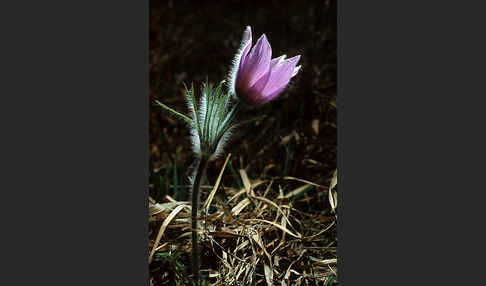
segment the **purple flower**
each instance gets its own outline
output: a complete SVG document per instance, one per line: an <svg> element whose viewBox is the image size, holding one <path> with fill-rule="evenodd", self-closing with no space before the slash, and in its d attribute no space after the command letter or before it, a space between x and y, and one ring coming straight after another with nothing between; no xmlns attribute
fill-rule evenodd
<svg viewBox="0 0 486 286"><path fill-rule="evenodd" d="M251 50L252 40L251 27L247 25L240 48L234 60L232 70L229 81L230 92L249 104L263 104L270 101L283 91L288 84L291 78L297 74L302 66L296 66L301 56L299 55L286 60L285 55L272 59L272 49L265 35L261 36Z"/></svg>

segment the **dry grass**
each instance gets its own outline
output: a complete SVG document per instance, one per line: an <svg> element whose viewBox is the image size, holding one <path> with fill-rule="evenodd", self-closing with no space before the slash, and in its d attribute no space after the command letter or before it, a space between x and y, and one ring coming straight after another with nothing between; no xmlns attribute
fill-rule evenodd
<svg viewBox="0 0 486 286"><path fill-rule="evenodd" d="M231 154L229 154L214 186L204 186L211 191L202 207L200 236L201 240L202 266L201 273L206 275L209 285L332 285L332 279L336 283L337 262L335 230L337 215L328 211L336 204L335 196L328 193L335 185L335 178L325 186L302 179L290 177L277 177L265 180L249 178L245 169L238 170L245 187L240 189L232 188L220 188L220 183ZM162 258L157 262L159 267L152 271L152 276L159 281L171 281L177 285L187 285L187 269L180 267L176 271L168 264L175 263L190 265L191 240L190 202L178 202L167 195L163 204L150 200L151 237L150 242L150 262L154 263L154 256L167 257L178 252L179 263ZM319 208L315 208L311 214L296 206L310 201L325 203ZM293 189L286 189L289 181L299 182L300 186ZM302 194L310 186L314 186L312 190ZM321 198L332 198L330 202Z"/></svg>

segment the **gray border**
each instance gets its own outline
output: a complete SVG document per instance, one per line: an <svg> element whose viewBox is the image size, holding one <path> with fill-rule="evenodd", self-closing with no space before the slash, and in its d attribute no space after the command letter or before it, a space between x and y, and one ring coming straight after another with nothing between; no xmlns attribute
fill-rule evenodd
<svg viewBox="0 0 486 286"><path fill-rule="evenodd" d="M484 133L484 105L478 101L484 97L484 36L484 8L447 1L434 2L430 1L338 1L339 31L338 121L339 211L338 233L340 285L484 285L482 261L475 262L484 252L483 218L479 210L484 209L484 200L478 197L483 193L482 166L476 166L473 161L482 164L484 141L479 134ZM344 126L344 101L346 101L346 126Z"/></svg>
<svg viewBox="0 0 486 286"><path fill-rule="evenodd" d="M0 285L148 285L148 209L147 192L148 170L148 1L36 1L24 2L8 1L0 5L2 23L2 44L0 50L2 81L0 85L1 103L1 196L2 247Z"/></svg>

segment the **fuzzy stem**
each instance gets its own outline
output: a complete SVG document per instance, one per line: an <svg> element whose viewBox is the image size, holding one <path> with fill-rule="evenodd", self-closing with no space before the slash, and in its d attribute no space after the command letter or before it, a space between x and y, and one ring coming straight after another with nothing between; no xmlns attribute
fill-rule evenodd
<svg viewBox="0 0 486 286"><path fill-rule="evenodd" d="M195 285L199 285L200 254L198 236L198 212L200 184L206 172L207 167L209 160L209 156L203 154L196 164L197 164L196 170L196 174L193 185L192 196L192 211L191 215L192 225L192 266L193 280Z"/></svg>

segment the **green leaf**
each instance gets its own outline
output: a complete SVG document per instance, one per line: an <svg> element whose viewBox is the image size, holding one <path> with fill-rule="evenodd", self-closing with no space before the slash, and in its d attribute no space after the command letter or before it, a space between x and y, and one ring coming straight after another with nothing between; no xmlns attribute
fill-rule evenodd
<svg viewBox="0 0 486 286"><path fill-rule="evenodd" d="M207 124L206 124L208 121L208 115L210 102L210 98L209 94L207 78L205 84L203 84L203 97L206 102L206 111L204 120L203 124L204 124L203 136L202 141L207 141L208 135L208 131Z"/></svg>
<svg viewBox="0 0 486 286"><path fill-rule="evenodd" d="M195 117L197 130L200 139L202 135L201 132L201 131L199 115L195 98L194 91L194 85L195 84L191 83L191 90L188 90L187 86L184 83L184 85L186 92L186 96L189 96L194 110Z"/></svg>
<svg viewBox="0 0 486 286"><path fill-rule="evenodd" d="M286 155L284 163L283 176L287 176L289 170L290 160L290 155L291 151L288 143L284 145L285 149Z"/></svg>
<svg viewBox="0 0 486 286"><path fill-rule="evenodd" d="M220 114L217 126L217 130L218 132L220 131L219 129L220 125L224 118L225 113L227 105L229 101L230 97L231 96L227 95L222 97L223 104L221 113Z"/></svg>
<svg viewBox="0 0 486 286"><path fill-rule="evenodd" d="M224 113L225 103L223 109L221 109L221 108L226 101L226 99L228 96L227 94L221 93L221 89L222 85L225 81L223 81L225 80L221 81L218 87L218 100L216 112L216 116L218 116L216 127L216 133L220 132L219 131L219 127L224 116Z"/></svg>
<svg viewBox="0 0 486 286"><path fill-rule="evenodd" d="M231 123L237 112L237 109L239 105L239 102L237 102L233 107L226 117L226 118L223 123L222 128L223 129L219 131L216 142L219 142L224 134L233 126Z"/></svg>
<svg viewBox="0 0 486 286"><path fill-rule="evenodd" d="M214 95L213 90L210 89L210 94L208 97L208 103L209 115L206 119L205 117L206 122L207 134L208 134L207 141L210 142L211 145L212 143L210 139L212 138L211 127L211 122L213 115L213 109L215 100L214 99Z"/></svg>
<svg viewBox="0 0 486 286"><path fill-rule="evenodd" d="M182 118L187 121L191 123L193 122L193 120L187 116L181 113L180 113L169 107L157 100L155 100L156 103L165 109Z"/></svg>
<svg viewBox="0 0 486 286"><path fill-rule="evenodd" d="M334 275L333 277L332 275L328 277L326 282L325 285L328 286L332 286L334 281Z"/></svg>
<svg viewBox="0 0 486 286"><path fill-rule="evenodd" d="M155 253L155 256L158 258L166 258L170 256L170 253L168 252L163 252L159 253Z"/></svg>

